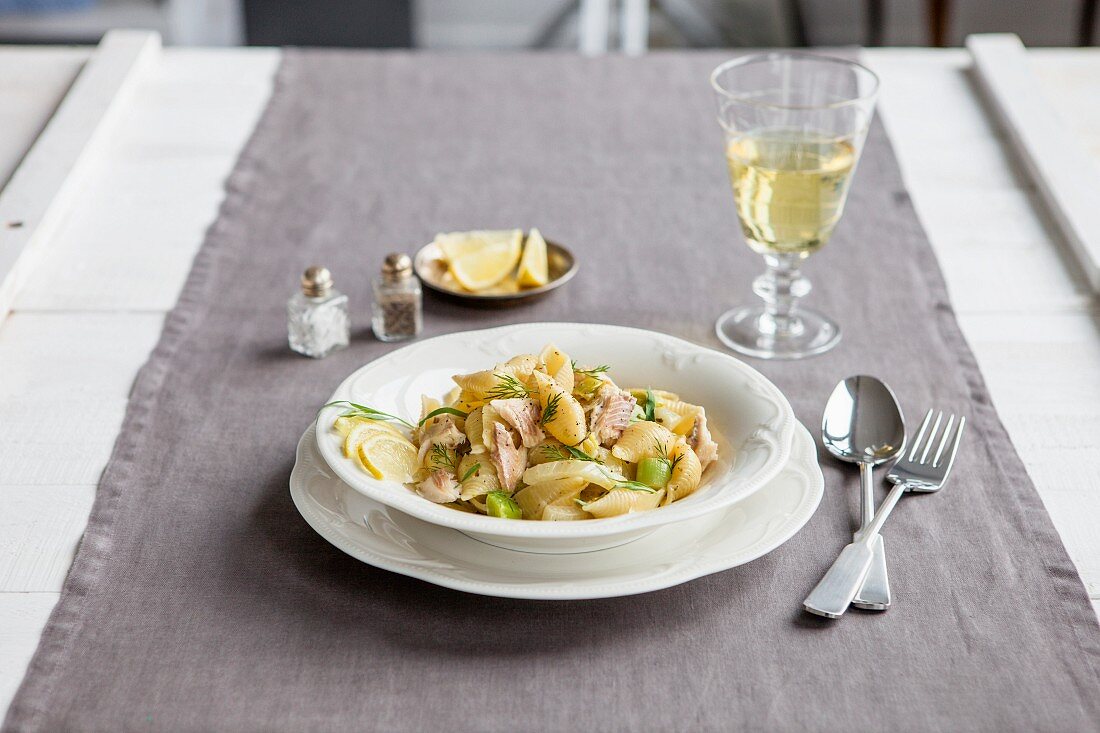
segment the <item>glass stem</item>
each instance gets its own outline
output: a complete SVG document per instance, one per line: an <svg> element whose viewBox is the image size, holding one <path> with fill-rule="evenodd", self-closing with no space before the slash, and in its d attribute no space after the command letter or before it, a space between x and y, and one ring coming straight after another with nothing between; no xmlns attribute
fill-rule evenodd
<svg viewBox="0 0 1100 733"><path fill-rule="evenodd" d="M803 324L797 313L798 300L810 292L811 286L809 280L802 276L800 269L802 257L797 254L770 254L764 256L767 269L765 273L755 279L753 285L754 292L765 301L765 314L761 316L759 326L761 331L776 338L781 338L799 335L803 330Z"/></svg>

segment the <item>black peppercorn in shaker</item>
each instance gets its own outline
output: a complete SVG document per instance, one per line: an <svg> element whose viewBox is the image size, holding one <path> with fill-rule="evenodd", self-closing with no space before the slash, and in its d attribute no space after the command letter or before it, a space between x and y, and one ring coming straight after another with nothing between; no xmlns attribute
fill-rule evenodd
<svg viewBox="0 0 1100 733"><path fill-rule="evenodd" d="M407 255L395 253L387 256L383 264L380 276L373 283L373 300L372 329L377 338L383 341L397 341L412 338L420 333L422 326L422 293L420 281L414 274L411 260Z"/></svg>

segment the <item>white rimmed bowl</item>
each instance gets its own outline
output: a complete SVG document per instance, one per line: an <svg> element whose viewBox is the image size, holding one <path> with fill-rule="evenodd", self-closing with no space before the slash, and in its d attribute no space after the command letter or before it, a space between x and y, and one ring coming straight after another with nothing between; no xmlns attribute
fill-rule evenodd
<svg viewBox="0 0 1100 733"><path fill-rule="evenodd" d="M358 369L339 386L329 401L349 400L414 421L419 414L421 394L440 397L453 387L451 375L482 370L521 353L537 353L551 341L582 365L610 364L612 378L622 387L649 386L678 393L686 401L705 406L720 456L705 472L701 488L689 497L653 511L577 522L548 522L509 520L461 512L427 501L402 483L376 480L342 452L342 437L331 427L342 411L339 407L323 408L318 417L317 444L322 457L341 480L366 496L424 521L458 530L491 545L530 552L573 553L602 549L632 541L666 524L695 518L745 499L773 479L787 462L797 421L788 402L779 389L757 371L732 356L657 332L616 326L573 323L535 323L456 333L429 339L401 348Z"/></svg>

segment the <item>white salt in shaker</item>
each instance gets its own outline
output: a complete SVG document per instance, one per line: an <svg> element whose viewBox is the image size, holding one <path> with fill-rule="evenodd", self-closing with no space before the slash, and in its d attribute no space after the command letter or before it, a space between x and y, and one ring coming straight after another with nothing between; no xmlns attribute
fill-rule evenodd
<svg viewBox="0 0 1100 733"><path fill-rule="evenodd" d="M350 332L347 296L334 289L332 276L328 269L320 266L312 266L305 271L301 279L301 290L292 295L287 304L288 341L291 349L301 354L316 358L322 358L334 350L348 347Z"/></svg>

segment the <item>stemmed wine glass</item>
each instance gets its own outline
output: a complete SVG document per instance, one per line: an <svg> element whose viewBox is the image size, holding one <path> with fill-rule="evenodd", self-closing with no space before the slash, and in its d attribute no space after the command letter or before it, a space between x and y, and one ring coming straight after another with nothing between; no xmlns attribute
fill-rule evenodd
<svg viewBox="0 0 1100 733"><path fill-rule="evenodd" d="M799 300L811 290L810 282L799 272L803 260L826 244L842 213L851 178L859 158L873 112L878 77L862 65L841 59L798 53L778 52L745 56L721 64L709 77L718 102L718 117L725 133L725 150L738 215L747 244L765 258L766 272L754 280L753 290L765 303L738 307L723 314L716 323L717 336L731 349L755 357L796 359L825 352L840 342L840 327L824 315L799 307Z"/></svg>

